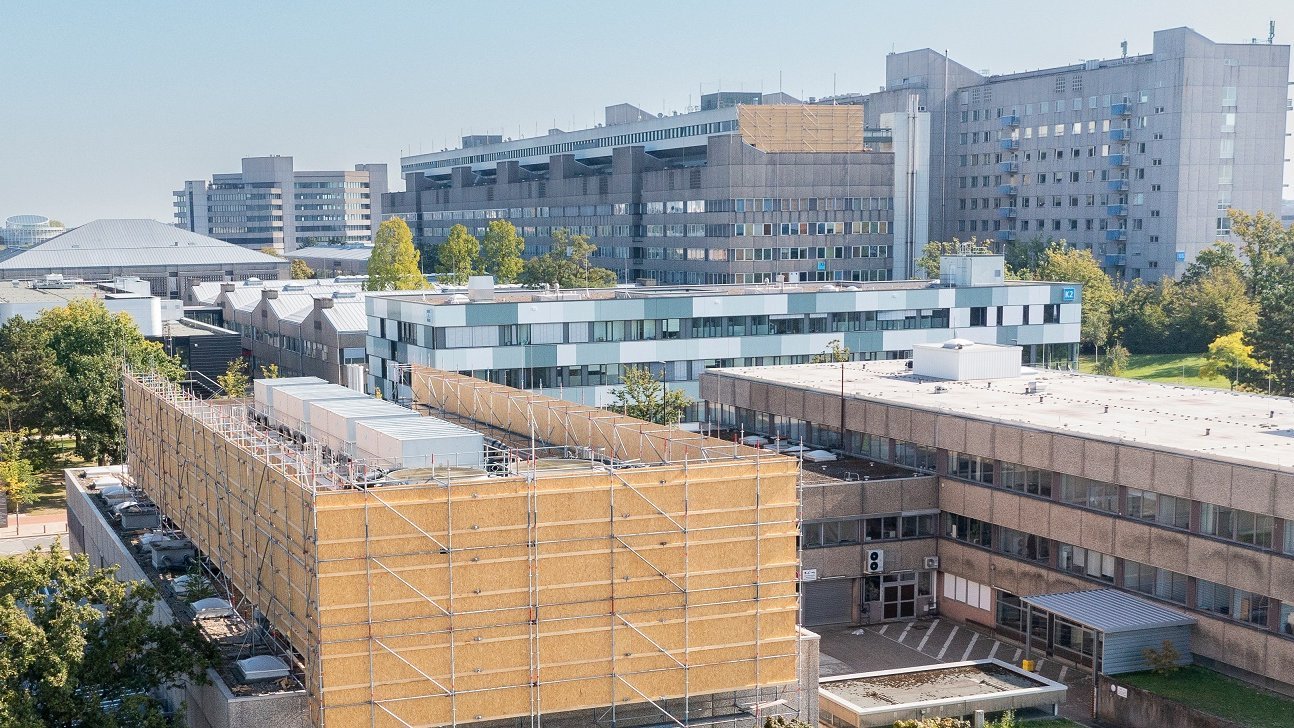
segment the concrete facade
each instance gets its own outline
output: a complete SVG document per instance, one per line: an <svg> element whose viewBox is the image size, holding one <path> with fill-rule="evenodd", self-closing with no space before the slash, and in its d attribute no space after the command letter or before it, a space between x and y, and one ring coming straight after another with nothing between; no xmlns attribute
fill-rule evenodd
<svg viewBox="0 0 1294 728"><path fill-rule="evenodd" d="M371 242L382 219L382 197L388 189L387 164L361 164L348 171L295 171L291 156L244 157L240 173L213 175L212 180L186 180L183 189L172 193L177 227L254 249L269 247L282 251L323 244L347 245Z"/></svg>
<svg viewBox="0 0 1294 728"><path fill-rule="evenodd" d="M757 432L771 424L803 433L806 443L838 443L847 452L893 462L912 450L928 455L921 470L938 477L940 609L950 616L1021 635L1014 597L1113 586L1185 611L1199 620L1191 635L1197 659L1288 692L1294 658L1294 480L1283 440L1258 448L1289 415L1289 400L1076 375L1026 373L1022 378L950 385L965 393L917 394L933 388L878 362L865 371L853 369L843 415L835 371L790 382L817 365L708 372L701 376L701 393L711 404L711 419ZM991 599L956 599L947 586L959 578ZM1208 428L1196 424L1186 412L1209 411ZM1034 395L1018 393L1027 381L1040 381ZM1065 656L1082 661L1085 654L1077 647ZM1127 416L1154 428L1141 431ZM989 398L1019 405L988 404ZM1069 413L1056 418L1053 407Z"/></svg>
<svg viewBox="0 0 1294 728"><path fill-rule="evenodd" d="M730 284L785 279L807 281L869 281L907 278L912 268L904 253L925 229L925 208L907 205L908 198L922 199L928 184L927 156L909 152L917 137L877 129L864 133L861 112L855 108L795 104L742 106L716 103L713 108L658 118L608 110L606 126L571 132L556 130L536 138L500 141L401 159L407 192L388 194L385 214L405 218L424 251L444 240L452 226L460 223L479 236L493 218L510 220L527 241L526 256L547 252L552 230L563 228L587 236L599 247L593 264L615 271L623 282L643 278L663 284ZM907 125L907 120L886 118L885 123Z"/></svg>
<svg viewBox="0 0 1294 728"><path fill-rule="evenodd" d="M1151 53L1020 73L982 75L928 48L886 56L886 86L881 92L833 98L830 103L863 103L869 125L879 123L881 113L903 111L914 95L929 115L931 130L930 237L939 240L975 237L1006 243L1063 238L1093 253L1109 273L1129 279L1180 275L1197 253L1217 239L1231 239L1225 210L1280 212L1288 107L1289 45L1215 43L1187 27L1156 31Z"/></svg>

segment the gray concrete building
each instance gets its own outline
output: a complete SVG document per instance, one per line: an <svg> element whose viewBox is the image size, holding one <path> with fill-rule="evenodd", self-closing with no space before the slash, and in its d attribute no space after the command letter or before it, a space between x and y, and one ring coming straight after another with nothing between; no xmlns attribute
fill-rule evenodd
<svg viewBox="0 0 1294 728"><path fill-rule="evenodd" d="M1092 252L1109 273L1128 279L1180 275L1197 253L1216 239L1230 239L1228 208L1276 213L1280 210L1288 108L1289 45L1216 43L1187 27L1156 31L1151 52L1025 72L983 75L929 48L886 56L886 86L878 93L838 96L827 103L863 103L868 125L879 124L883 114L904 110L914 97L930 117L931 183L929 205L930 237L940 240L976 237L1004 243L1062 238Z"/></svg>
<svg viewBox="0 0 1294 728"><path fill-rule="evenodd" d="M15 215L6 219L4 225L0 230L0 248L25 249L46 241L66 231L65 226L60 222L41 215Z"/></svg>
<svg viewBox="0 0 1294 728"><path fill-rule="evenodd" d="M295 170L291 156L244 157L240 173L214 174L211 180L186 180L183 189L174 192L175 224L180 228L255 249L271 247L283 252L320 244L344 245L370 243L382 219L382 195L388 191L387 164L359 164L354 170L334 171Z"/></svg>
<svg viewBox="0 0 1294 728"><path fill-rule="evenodd" d="M1294 442L1294 403L1284 398L1019 367L1016 349L954 340L944 345L916 346L911 368L898 361L724 369L702 372L700 386L712 423L877 462L846 467L854 476L821 481L805 475L803 561L814 577L804 583L806 624L865 623L875 619L872 576L917 571L917 614L926 597L944 618L987 626L1023 643L1030 638L1038 654L1085 663L1100 649L1108 660L1116 639L1068 619L1053 603L1105 603L1134 596L1192 626L1178 638L1195 660L1282 691L1294 692ZM931 543L918 523L905 532L905 520L938 509L937 539ZM932 593L921 594L922 568L937 570ZM1141 649L1122 638L1123 661L1141 659ZM963 373L950 379L949 360ZM896 467L910 472L896 479Z"/></svg>
<svg viewBox="0 0 1294 728"><path fill-rule="evenodd" d="M561 228L588 236L599 248L593 264L614 270L623 282L645 279L672 285L755 283L771 280L859 282L908 278L926 237L927 150L910 148L925 138L926 116L917 112L877 116L878 128L864 132L862 112L856 108L788 103L785 95L723 94L703 100L701 111L657 117L625 103L607 108L605 126L514 140L467 137L462 148L401 158L407 192L387 194L384 214L405 218L424 250L444 240L456 223L479 235L493 219L511 220L526 239L526 256L547 252L552 231Z"/></svg>

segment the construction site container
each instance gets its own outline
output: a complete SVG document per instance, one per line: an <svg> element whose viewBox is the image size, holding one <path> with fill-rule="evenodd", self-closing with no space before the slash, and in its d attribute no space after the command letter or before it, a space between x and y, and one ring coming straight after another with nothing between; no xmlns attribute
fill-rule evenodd
<svg viewBox="0 0 1294 728"><path fill-rule="evenodd" d="M287 387L272 390L270 419L273 424L284 426L296 433L306 435L309 430L309 411L306 403L345 399L364 400L370 399L362 393L338 385L324 384Z"/></svg>
<svg viewBox="0 0 1294 728"><path fill-rule="evenodd" d="M326 380L316 377L308 376L304 377L276 378L272 379L256 379L253 383L254 402L258 409L267 414L272 406L271 396L272 390L281 387L314 384L326 384Z"/></svg>
<svg viewBox="0 0 1294 728"><path fill-rule="evenodd" d="M306 402L309 423L305 434L311 439L322 443L335 452L354 456L355 428L357 421L396 420L421 417L417 412L392 403L367 397L336 399Z"/></svg>
<svg viewBox="0 0 1294 728"><path fill-rule="evenodd" d="M417 421L405 419L382 421L360 421L355 424L356 458L378 461L402 468L419 468L443 465L450 466L479 468L484 466L484 439L481 433L432 417L421 417Z"/></svg>

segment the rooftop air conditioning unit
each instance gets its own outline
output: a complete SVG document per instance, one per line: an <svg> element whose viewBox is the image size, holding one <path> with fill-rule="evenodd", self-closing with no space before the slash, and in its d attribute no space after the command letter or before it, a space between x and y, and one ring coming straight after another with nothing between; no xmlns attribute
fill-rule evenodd
<svg viewBox="0 0 1294 728"><path fill-rule="evenodd" d="M927 556L923 558L923 568L927 570L934 570L939 568L939 556Z"/></svg>

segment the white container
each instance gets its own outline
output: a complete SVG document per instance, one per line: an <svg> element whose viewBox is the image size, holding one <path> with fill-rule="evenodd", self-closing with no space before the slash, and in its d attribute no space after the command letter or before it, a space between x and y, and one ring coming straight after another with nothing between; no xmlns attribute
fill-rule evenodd
<svg viewBox="0 0 1294 728"><path fill-rule="evenodd" d="M355 424L356 457L363 460L376 461L395 468L425 468L443 466L480 468L484 466L484 439L481 433L432 417L421 417L416 421L405 418L395 420L360 421Z"/></svg>
<svg viewBox="0 0 1294 728"><path fill-rule="evenodd" d="M368 397L359 398L312 401L307 402L308 418L306 436L322 443L335 452L354 456L355 428L357 421L394 420L409 418L420 418L419 414L407 408L388 402Z"/></svg>
<svg viewBox="0 0 1294 728"><path fill-rule="evenodd" d="M271 394L272 390L280 387L310 384L326 384L326 380L316 377L303 377L277 378L271 379L263 378L253 380L254 399L255 407L264 414L269 415L272 407Z"/></svg>
<svg viewBox="0 0 1294 728"><path fill-rule="evenodd" d="M317 402L347 399L369 399L366 395L338 385L322 384L285 387L275 389L272 393L272 422L286 427L294 432L304 435L308 433L309 419L308 402Z"/></svg>

